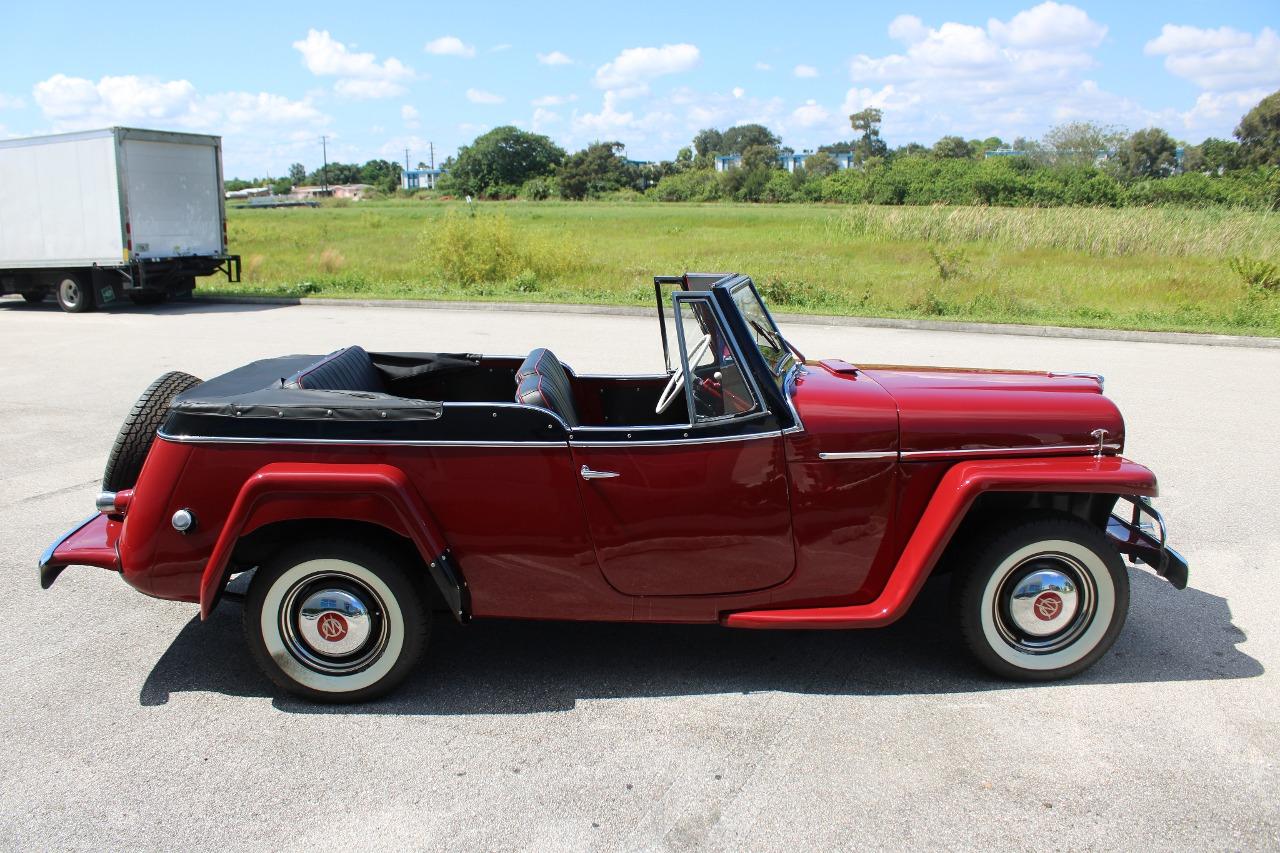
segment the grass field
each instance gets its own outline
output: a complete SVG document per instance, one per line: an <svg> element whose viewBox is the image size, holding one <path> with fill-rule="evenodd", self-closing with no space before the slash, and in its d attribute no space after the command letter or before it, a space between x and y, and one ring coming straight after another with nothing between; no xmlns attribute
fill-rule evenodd
<svg viewBox="0 0 1280 853"><path fill-rule="evenodd" d="M265 295L651 304L651 276L691 270L744 272L752 276L780 311L1270 335L1280 335L1280 294L1274 290L1275 263L1280 262L1280 215L1255 212L1177 209L1049 209L624 203L483 203L472 212L461 202L393 200L307 209L229 210L229 244L243 259L244 282L234 286L215 278L202 281L200 291ZM1252 270L1253 286L1238 272L1241 257Z"/></svg>

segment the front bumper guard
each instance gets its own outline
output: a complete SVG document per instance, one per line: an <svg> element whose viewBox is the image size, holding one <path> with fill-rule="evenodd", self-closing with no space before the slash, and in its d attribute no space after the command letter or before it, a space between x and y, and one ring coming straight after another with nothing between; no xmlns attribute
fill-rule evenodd
<svg viewBox="0 0 1280 853"><path fill-rule="evenodd" d="M1162 515L1144 498L1135 496L1121 499L1129 502L1133 508L1127 519L1113 511L1109 518L1106 532L1110 542L1116 550L1129 557L1131 563L1148 565L1161 577L1165 578L1177 589L1186 589L1189 577L1189 568L1186 559L1177 551L1166 544L1167 527Z"/></svg>

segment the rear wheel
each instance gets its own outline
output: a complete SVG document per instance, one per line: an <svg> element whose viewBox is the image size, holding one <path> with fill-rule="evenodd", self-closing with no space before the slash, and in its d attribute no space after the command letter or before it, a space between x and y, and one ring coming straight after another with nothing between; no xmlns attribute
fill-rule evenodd
<svg viewBox="0 0 1280 853"><path fill-rule="evenodd" d="M66 273L59 278L55 287L55 292L58 303L62 310L69 313L84 313L92 310L95 306L92 289L87 286L80 275L72 273Z"/></svg>
<svg viewBox="0 0 1280 853"><path fill-rule="evenodd" d="M961 564L953 588L953 604L965 642L978 661L997 675L1019 680L1050 680L1068 677L1089 668L1112 646L1123 626L1129 605L1129 578L1120 557L1099 530L1074 517L1056 516L1032 520L977 541Z"/></svg>
<svg viewBox="0 0 1280 853"><path fill-rule="evenodd" d="M420 587L384 551L357 541L332 540L302 543L284 550L258 569L246 598L243 620L248 645L258 665L280 687L299 696L319 702L358 702L380 697L398 685L410 673L426 645L431 616Z"/></svg>

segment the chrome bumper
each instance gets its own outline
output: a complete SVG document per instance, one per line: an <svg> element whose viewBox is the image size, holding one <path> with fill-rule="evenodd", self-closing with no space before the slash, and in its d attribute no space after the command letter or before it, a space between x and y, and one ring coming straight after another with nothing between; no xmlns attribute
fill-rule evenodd
<svg viewBox="0 0 1280 853"><path fill-rule="evenodd" d="M38 569L41 588L45 590L49 589L68 564L54 561L54 554L65 542L93 521L100 517L100 513L94 513L77 525L66 532L42 552L38 565Z"/></svg>
<svg viewBox="0 0 1280 853"><path fill-rule="evenodd" d="M1166 578L1176 589L1186 589L1189 577L1189 567L1184 557L1166 544L1167 529L1163 516L1144 498L1135 496L1122 498L1133 506L1128 519L1114 513L1109 518L1106 533L1112 545L1121 553L1129 557L1131 564L1147 564L1161 577Z"/></svg>

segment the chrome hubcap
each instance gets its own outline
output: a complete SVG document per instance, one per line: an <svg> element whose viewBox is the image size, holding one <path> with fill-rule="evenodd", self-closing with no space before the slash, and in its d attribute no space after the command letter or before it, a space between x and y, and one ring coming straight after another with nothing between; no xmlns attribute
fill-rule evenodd
<svg viewBox="0 0 1280 853"><path fill-rule="evenodd" d="M1059 553L1045 553L1028 557L1010 568L998 586L993 604L995 625L1002 638L1016 649L1031 654L1048 654L1062 649L1074 642L1088 629L1096 609L1096 591L1091 575L1075 557Z"/></svg>
<svg viewBox="0 0 1280 853"><path fill-rule="evenodd" d="M1011 620L1018 629L1031 636L1040 637L1052 635L1071 623L1078 609L1079 596L1074 581L1063 572L1050 569L1041 569L1026 575L1013 586L1009 608Z"/></svg>
<svg viewBox="0 0 1280 853"><path fill-rule="evenodd" d="M365 603L347 590L328 588L311 593L301 604L298 614L298 630L303 641L315 652L329 656L342 656L356 651L364 645L370 634L370 615Z"/></svg>
<svg viewBox="0 0 1280 853"><path fill-rule="evenodd" d="M61 290L61 294L65 303L72 304L78 302L80 295L80 288L74 280L68 279L62 282L60 286Z"/></svg>
<svg viewBox="0 0 1280 853"><path fill-rule="evenodd" d="M304 578L289 589L281 601L279 619L284 645L293 657L308 667L324 674L343 675L359 671L377 660L385 649L389 634L383 602L372 589L355 577L337 573L323 573Z"/></svg>

